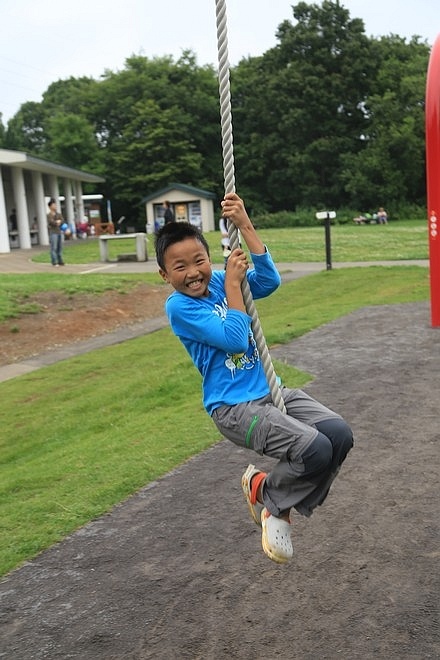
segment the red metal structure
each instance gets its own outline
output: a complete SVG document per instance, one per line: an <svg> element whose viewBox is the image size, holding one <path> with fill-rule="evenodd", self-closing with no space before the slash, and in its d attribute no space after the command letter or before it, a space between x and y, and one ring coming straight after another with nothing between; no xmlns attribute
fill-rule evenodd
<svg viewBox="0 0 440 660"><path fill-rule="evenodd" d="M438 35L431 52L428 68L427 76L425 114L426 120L426 161L427 183L427 201L430 269L431 309L432 327L440 327L440 35Z"/></svg>

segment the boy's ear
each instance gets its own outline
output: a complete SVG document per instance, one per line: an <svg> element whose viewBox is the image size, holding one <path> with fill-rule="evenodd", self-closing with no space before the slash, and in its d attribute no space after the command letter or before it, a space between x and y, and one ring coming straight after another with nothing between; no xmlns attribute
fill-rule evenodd
<svg viewBox="0 0 440 660"><path fill-rule="evenodd" d="M159 273L163 280L168 283L169 281L166 271L165 271L161 268L159 268Z"/></svg>

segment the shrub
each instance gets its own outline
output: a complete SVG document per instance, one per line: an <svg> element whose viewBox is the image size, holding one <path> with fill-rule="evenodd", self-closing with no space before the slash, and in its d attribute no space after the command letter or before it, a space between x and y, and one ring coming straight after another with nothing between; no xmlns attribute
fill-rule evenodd
<svg viewBox="0 0 440 660"><path fill-rule="evenodd" d="M298 208L294 211L281 211L273 213L265 212L256 213L253 217L253 222L258 229L264 229L294 227L310 227L323 225L324 221L316 219L316 212L321 209ZM398 207L391 206L386 209L388 213L388 217L389 221L406 220L426 219L426 209L417 205L405 204ZM372 217L377 210L361 209L340 208L338 209L328 209L336 211L336 218L330 223L341 225L352 223L353 219L361 213L364 215L368 212Z"/></svg>
<svg viewBox="0 0 440 660"><path fill-rule="evenodd" d="M315 216L315 211L308 209L297 209L295 212L291 211L281 211L274 213L264 213L256 215L253 219L255 226L259 229L297 227L307 227L319 225L320 223Z"/></svg>

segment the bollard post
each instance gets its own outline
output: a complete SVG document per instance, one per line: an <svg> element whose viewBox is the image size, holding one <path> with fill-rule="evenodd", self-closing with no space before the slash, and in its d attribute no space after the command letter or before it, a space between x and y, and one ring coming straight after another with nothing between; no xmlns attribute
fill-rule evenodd
<svg viewBox="0 0 440 660"><path fill-rule="evenodd" d="M336 218L336 212L332 211L323 211L316 213L316 219L324 220L325 232L325 237L326 259L326 267L327 271L332 269L331 247L331 230L330 232L331 224L330 220Z"/></svg>

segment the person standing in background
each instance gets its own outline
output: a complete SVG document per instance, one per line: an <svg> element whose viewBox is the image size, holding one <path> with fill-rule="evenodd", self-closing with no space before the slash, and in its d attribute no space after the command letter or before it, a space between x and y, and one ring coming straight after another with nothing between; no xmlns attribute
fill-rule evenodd
<svg viewBox="0 0 440 660"><path fill-rule="evenodd" d="M170 204L171 203L167 200L166 200L163 205L165 209L164 216L164 224L167 224L175 221L175 216Z"/></svg>
<svg viewBox="0 0 440 660"><path fill-rule="evenodd" d="M64 265L62 254L62 250L63 236L61 226L63 223L63 216L57 211L55 198L51 198L48 203L49 211L47 215L51 260L53 266L60 266Z"/></svg>
<svg viewBox="0 0 440 660"><path fill-rule="evenodd" d="M228 232L227 224L227 220L223 215L219 222L219 228L222 236L221 240L221 244L222 252L224 260L224 268L226 269L227 260L231 252L230 243Z"/></svg>

